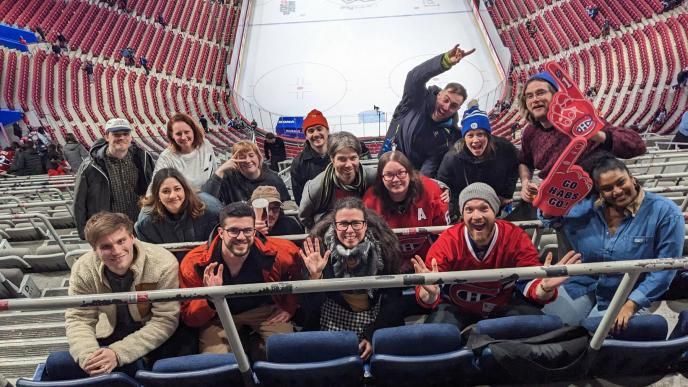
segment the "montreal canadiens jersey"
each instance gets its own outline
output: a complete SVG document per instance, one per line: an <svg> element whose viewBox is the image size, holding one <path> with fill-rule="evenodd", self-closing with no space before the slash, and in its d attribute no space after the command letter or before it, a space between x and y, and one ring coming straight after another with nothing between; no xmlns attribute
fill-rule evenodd
<svg viewBox="0 0 688 387"><path fill-rule="evenodd" d="M383 212L382 199L376 196L372 187L368 189L363 198L365 206L373 210L382 216L391 228L419 228L431 226L441 226L449 224L448 204L439 199L442 192L436 181L421 175L424 190L423 194L414 201L404 213ZM402 257L402 273L413 272L413 268L409 261L414 255L425 256L432 243L430 235L423 233L410 233L405 235L398 235Z"/></svg>
<svg viewBox="0 0 688 387"><path fill-rule="evenodd" d="M426 266L431 267L432 258L436 258L439 272L540 266L538 253L526 233L519 227L503 220L496 220L495 227L495 235L482 260L477 257L471 244L465 224L461 223L445 231L431 247L426 257ZM417 297L420 304L429 307L434 307L440 302L450 302L458 306L462 311L475 315L489 316L492 312L508 305L514 291L521 291L528 298L535 300L536 289L541 279L536 279L528 281L517 281L513 278L502 281L446 285L442 286L442 294L434 305L426 305Z"/></svg>

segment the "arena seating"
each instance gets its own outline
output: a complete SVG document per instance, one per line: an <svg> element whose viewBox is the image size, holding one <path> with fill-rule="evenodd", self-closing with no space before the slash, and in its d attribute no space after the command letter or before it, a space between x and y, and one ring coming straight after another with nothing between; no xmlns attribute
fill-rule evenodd
<svg viewBox="0 0 688 387"><path fill-rule="evenodd" d="M660 14L662 8L661 3L653 1L641 1L633 3L614 1L600 4L600 13L594 21L586 15L585 7L594 2L573 0L538 6L539 12L530 13L514 12L516 8L511 1L499 2L488 9L506 45L511 48L515 67L511 79L517 79L519 83L525 81L521 74L531 75L544 62L562 54L570 58L563 64L574 74L584 73L576 78L582 91L593 85L599 92L593 103L613 125L628 127L633 124L661 134L673 132L680 119L680 115L688 106L688 95L669 89L679 68L688 66L686 49L670 49L670 47L685 47L686 35L685 11ZM493 123L493 133L504 136L510 136L511 123L518 122L522 128L525 124L518 111L518 86L512 84L514 91L505 94L505 98L512 100L512 107L508 113L500 115ZM650 126L655 113L662 106L667 106L669 118L661 127ZM607 17L612 27L612 34L606 38L600 36L600 28ZM538 30L533 39L524 28L525 20L531 20ZM650 78L653 87L646 87L645 83ZM580 65L572 65L571 61L580 61ZM557 42L561 47L556 47L552 42Z"/></svg>

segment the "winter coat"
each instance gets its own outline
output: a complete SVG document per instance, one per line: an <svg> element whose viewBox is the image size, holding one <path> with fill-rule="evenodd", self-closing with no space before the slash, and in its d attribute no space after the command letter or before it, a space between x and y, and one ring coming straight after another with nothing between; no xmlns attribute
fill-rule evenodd
<svg viewBox="0 0 688 387"><path fill-rule="evenodd" d="M223 204L227 204L240 201L249 201L254 190L259 186L267 185L275 187L280 192L280 201L285 202L291 200L291 198L284 182L278 174L266 167L263 167L259 178L255 180L251 180L242 175L239 171L227 171L222 179L215 174L204 184L201 190L219 199Z"/></svg>
<svg viewBox="0 0 688 387"><path fill-rule="evenodd" d="M127 307L133 321L144 323L141 328L122 339L107 346L117 354L119 365L129 364L146 355L169 339L178 327L180 304L176 301L149 303L132 303ZM79 308L70 308L65 311L65 324L70 353L82 368L93 352L101 348L97 340L111 336L116 326L117 308L116 304ZM138 241L134 241L135 258L130 268L134 276L131 292L144 292L152 290L171 289L179 288L178 262L171 253L161 247ZM68 292L70 296L113 293L105 274L105 265L92 250L80 257L72 267Z"/></svg>
<svg viewBox="0 0 688 387"><path fill-rule="evenodd" d="M449 186L451 193L451 203L453 207L458 206L458 198L462 190L472 183L482 182L492 187L500 198L510 199L513 197L518 176L518 151L512 143L500 137L492 136L491 140L494 145L494 152L488 148L484 159L479 159L472 155L469 151L453 149L444 156L438 172L438 178ZM453 212L457 215L461 210L454 208Z"/></svg>
<svg viewBox="0 0 688 387"><path fill-rule="evenodd" d="M450 122L439 123L432 120L432 115L440 88L436 86L425 87L426 83L434 77L448 70L442 64L443 53L417 66L408 73L404 86L404 91L401 101L395 110L386 136L385 143L391 142L396 144L398 150L405 154L416 168L424 175L434 178L443 156L460 136L458 128L458 117L456 113ZM387 151L392 149L383 149Z"/></svg>
<svg viewBox="0 0 688 387"><path fill-rule="evenodd" d="M109 178L105 160L108 143L102 138L94 144L90 151L90 157L81 166L76 177L73 209L79 235L83 240L85 236L83 229L89 218L98 212L111 210L111 191ZM136 194L140 196L145 195L147 188L151 181L154 168L154 161L149 153L132 143L128 151L133 153L133 159L139 171L137 183L135 189ZM133 207L138 203L131 203Z"/></svg>
<svg viewBox="0 0 688 387"><path fill-rule="evenodd" d="M263 278L265 283L284 281L292 281L302 279L303 264L299 256L299 249L293 242L282 239L265 237L257 233L249 257L261 260ZM216 251L216 244L221 243L219 235L215 235L209 242L199 246L188 252L180 264L179 276L181 288L203 287L203 270L210 264L214 262L223 262L222 256L218 257ZM185 324L191 327L203 327L217 315L214 306L205 299L195 299L182 302L181 309L181 317ZM277 294L272 296L272 300L282 309L293 315L298 307L296 294Z"/></svg>
<svg viewBox="0 0 688 387"><path fill-rule="evenodd" d="M37 175L46 173L45 167L41 155L33 149L19 151L15 156L13 164L10 168L9 172L20 176Z"/></svg>
<svg viewBox="0 0 688 387"><path fill-rule="evenodd" d="M76 173L79 169L82 163L89 155L88 151L80 144L75 142L69 142L64 145L63 149L63 153L64 157L71 167L72 173Z"/></svg>
<svg viewBox="0 0 688 387"><path fill-rule="evenodd" d="M298 213L299 219L308 230L333 208L337 199L335 194L331 195L329 203L322 203L326 173L322 172L313 179L308 181L304 188L303 194ZM371 167L363 166L365 173L364 190L359 197L362 197L366 189L374 184L376 177L376 167Z"/></svg>
<svg viewBox="0 0 688 387"><path fill-rule="evenodd" d="M330 159L325 155L321 156L317 152L313 150L307 141L305 147L293 160L290 169L292 194L296 203L300 204L304 187L307 181L313 179L325 170L326 166L330 163Z"/></svg>
<svg viewBox="0 0 688 387"><path fill-rule="evenodd" d="M156 220L149 208L143 208L140 213L134 228L138 239L147 242L156 244L206 241L218 224L219 218L219 214L222 208L222 204L217 199L206 193L200 193L198 195L201 200L206 206L204 213L199 217L194 220L186 209L176 220L166 212L161 221ZM178 258L184 257L182 253Z"/></svg>

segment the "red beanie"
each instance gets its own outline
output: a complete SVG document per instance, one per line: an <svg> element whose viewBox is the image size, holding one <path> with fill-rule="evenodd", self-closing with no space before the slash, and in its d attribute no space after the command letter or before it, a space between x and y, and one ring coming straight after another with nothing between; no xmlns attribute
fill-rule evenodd
<svg viewBox="0 0 688 387"><path fill-rule="evenodd" d="M304 132L310 127L317 125L321 125L325 127L329 130L329 126L326 119L318 109L312 109L303 120L302 128Z"/></svg>

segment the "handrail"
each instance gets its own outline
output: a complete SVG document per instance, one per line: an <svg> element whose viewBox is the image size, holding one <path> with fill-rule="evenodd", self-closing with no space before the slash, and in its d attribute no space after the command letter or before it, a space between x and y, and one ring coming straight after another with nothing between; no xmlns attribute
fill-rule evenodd
<svg viewBox="0 0 688 387"><path fill-rule="evenodd" d="M520 280L566 276L598 274L625 273L589 345L593 354L599 350L613 323L641 273L665 270L688 269L688 257L674 258L605 262L569 265L541 266L400 275L390 275L318 280L309 280L220 286L212 287L157 290L145 292L135 292L51 297L31 299L14 299L0 300L0 311L60 309L79 307L88 307L126 303L126 304L207 299L213 302L235 356L244 381L249 386L253 386L252 371L232 317L226 298L246 296L340 291L357 289L410 287L420 285L482 282L509 279Z"/></svg>
<svg viewBox="0 0 688 387"><path fill-rule="evenodd" d="M398 235L410 235L439 234L456 225L448 225L444 226L433 226L410 228L395 228L391 230ZM196 242L187 242L171 243L157 244L160 246L170 251L183 251L188 250L200 245L207 243L206 241L198 241ZM537 228L543 226L542 222L538 220L530 220L528 221L515 221L511 223L518 226L523 229ZM292 235L270 236L279 239L283 239L293 241L305 240L309 234L290 234Z"/></svg>
<svg viewBox="0 0 688 387"><path fill-rule="evenodd" d="M41 189L22 189L18 190L14 189L0 189L0 195L7 194L27 194L36 193L40 198L40 193L54 193L60 196L61 199L65 200L64 193L66 193L56 188L43 188Z"/></svg>

